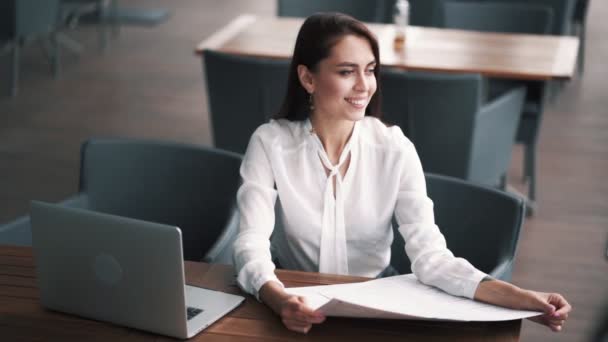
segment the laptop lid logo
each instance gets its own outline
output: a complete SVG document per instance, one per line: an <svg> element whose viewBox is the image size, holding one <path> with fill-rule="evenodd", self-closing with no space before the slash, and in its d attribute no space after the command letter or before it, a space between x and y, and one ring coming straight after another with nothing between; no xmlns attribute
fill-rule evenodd
<svg viewBox="0 0 608 342"><path fill-rule="evenodd" d="M123 271L121 266L119 262L112 256L108 254L103 253L96 256L93 263L93 267L96 277L99 281L105 285L110 286L114 286L118 284L122 279L123 275Z"/></svg>

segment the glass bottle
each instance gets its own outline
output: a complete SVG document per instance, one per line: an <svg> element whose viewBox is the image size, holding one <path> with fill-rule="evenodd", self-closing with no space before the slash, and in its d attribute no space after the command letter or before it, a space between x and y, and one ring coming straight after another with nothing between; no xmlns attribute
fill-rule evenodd
<svg viewBox="0 0 608 342"><path fill-rule="evenodd" d="M395 27L395 31L394 46L396 50L401 50L405 47L406 32L409 21L409 4L407 0L397 0L395 4L394 13L393 19Z"/></svg>

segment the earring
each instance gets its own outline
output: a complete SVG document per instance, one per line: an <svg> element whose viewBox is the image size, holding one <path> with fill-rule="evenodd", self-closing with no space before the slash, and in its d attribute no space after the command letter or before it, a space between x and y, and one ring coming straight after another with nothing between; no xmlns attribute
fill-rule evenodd
<svg viewBox="0 0 608 342"><path fill-rule="evenodd" d="M309 97L308 100L309 104L309 108L311 112L315 110L313 99L314 101L313 97L313 93L309 93Z"/></svg>

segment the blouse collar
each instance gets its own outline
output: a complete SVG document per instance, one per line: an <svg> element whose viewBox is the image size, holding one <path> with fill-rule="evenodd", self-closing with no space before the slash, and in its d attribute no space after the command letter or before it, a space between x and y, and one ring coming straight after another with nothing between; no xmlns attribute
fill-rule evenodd
<svg viewBox="0 0 608 342"><path fill-rule="evenodd" d="M347 156L358 139L359 135L360 127L360 120L354 122L354 124L352 133L350 137L344 147L340 157L340 162ZM304 124L305 134L312 138L317 147L320 151L319 152L326 154L326 152L317 134L314 132L310 118L307 118Z"/></svg>

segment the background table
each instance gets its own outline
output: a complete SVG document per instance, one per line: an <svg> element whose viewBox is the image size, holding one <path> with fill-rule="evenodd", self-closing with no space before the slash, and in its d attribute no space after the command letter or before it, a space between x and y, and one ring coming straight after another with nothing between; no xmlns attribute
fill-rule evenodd
<svg viewBox="0 0 608 342"><path fill-rule="evenodd" d="M379 39L381 64L409 70L443 72L464 72L479 73L485 76L535 80L570 79L574 75L579 41L577 37L517 34L489 33L447 29L409 26L407 31L405 48L399 52L393 48L394 26L390 24L366 24ZM202 55L204 49L211 49L234 54L273 58L287 59L291 57L298 31L304 20L300 18L257 17L250 15L243 15L238 17L197 46L196 53Z"/></svg>

